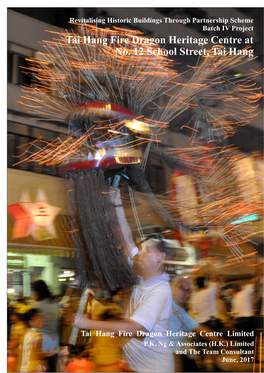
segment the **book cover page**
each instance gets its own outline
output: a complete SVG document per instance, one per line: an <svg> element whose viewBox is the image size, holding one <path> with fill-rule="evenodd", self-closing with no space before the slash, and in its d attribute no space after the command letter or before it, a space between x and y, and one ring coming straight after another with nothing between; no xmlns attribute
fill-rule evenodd
<svg viewBox="0 0 264 373"><path fill-rule="evenodd" d="M7 317L7 371L93 372L259 372L263 371L263 8L199 7L93 7L41 7L7 7Z"/></svg>

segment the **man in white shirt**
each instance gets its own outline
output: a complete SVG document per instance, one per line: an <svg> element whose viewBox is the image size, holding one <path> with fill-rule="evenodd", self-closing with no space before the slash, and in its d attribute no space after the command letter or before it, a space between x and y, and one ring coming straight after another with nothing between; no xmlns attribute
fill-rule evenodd
<svg viewBox="0 0 264 373"><path fill-rule="evenodd" d="M169 283L169 276L164 271L163 261L170 258L171 249L165 246L163 239L159 236L153 237L144 242L139 252L135 245L130 228L126 220L119 191L117 190L117 195L115 199L115 205L117 209L117 214L120 225L128 247L131 253L130 257L136 254L135 265L142 280L135 286L130 297L130 305L127 319L119 321L100 321L88 319L85 315L76 315L74 325L79 328L98 330L106 332L114 332L116 336L128 336L132 338L129 341L123 348L124 354L132 370L142 372L174 372L174 362L172 353L169 344L170 340L166 333L169 328L169 324L172 313L172 295ZM135 337L144 337L143 340Z"/></svg>
<svg viewBox="0 0 264 373"><path fill-rule="evenodd" d="M254 279L250 280L252 281L247 281L244 286L239 286L241 285L234 286L233 298L231 302L232 306L232 311L234 316L235 322L235 327L240 331L248 332L252 332L255 328L255 320L252 303L252 295L254 291ZM251 342L255 337L244 336L240 338Z"/></svg>
<svg viewBox="0 0 264 373"><path fill-rule="evenodd" d="M252 302L251 296L254 289L254 287L252 283L247 283L244 287L238 288L238 291L235 291L233 297L232 302L232 310L236 318L246 317L252 317L253 315Z"/></svg>
<svg viewBox="0 0 264 373"><path fill-rule="evenodd" d="M196 279L196 291L190 299L190 303L195 321L199 323L209 327L214 330L217 331L222 327L222 323L216 318L217 312L216 298L216 294L218 289L215 277L211 276L211 282L206 286L206 278L203 276L201 276Z"/></svg>

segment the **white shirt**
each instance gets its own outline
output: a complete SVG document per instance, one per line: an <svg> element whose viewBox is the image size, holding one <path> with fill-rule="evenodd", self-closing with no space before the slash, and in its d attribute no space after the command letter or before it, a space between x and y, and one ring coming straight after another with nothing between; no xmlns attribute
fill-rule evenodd
<svg viewBox="0 0 264 373"><path fill-rule="evenodd" d="M129 319L133 320L141 324L144 328L153 333L153 337L147 336L142 340L133 337L123 348L125 356L129 363L132 370L143 372L174 372L174 362L172 353L169 344L170 340L166 333L169 329L169 324L172 313L172 295L170 287L168 283L169 279L169 275L165 273L161 276L142 282L135 287L131 295L130 302L130 315Z"/></svg>
<svg viewBox="0 0 264 373"><path fill-rule="evenodd" d="M235 315L235 317L249 317L253 316L252 303L251 299L251 295L254 289L253 284L247 284L247 285L243 287L243 289L236 294L234 296L232 302L232 309Z"/></svg>
<svg viewBox="0 0 264 373"><path fill-rule="evenodd" d="M263 281L263 277L261 277L260 281L262 290L261 301L261 306L260 315L263 316L264 316L264 290Z"/></svg>
<svg viewBox="0 0 264 373"><path fill-rule="evenodd" d="M212 317L216 317L217 312L216 301L217 284L213 282L206 288L198 291L197 291L192 297L190 301L192 307L194 318L198 323L202 323L206 322Z"/></svg>

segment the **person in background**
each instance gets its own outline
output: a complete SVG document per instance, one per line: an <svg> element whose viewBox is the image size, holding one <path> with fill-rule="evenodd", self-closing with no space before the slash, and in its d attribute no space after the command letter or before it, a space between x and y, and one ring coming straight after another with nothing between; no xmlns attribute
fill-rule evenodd
<svg viewBox="0 0 264 373"><path fill-rule="evenodd" d="M210 336L206 336L205 333L202 333L203 337L199 334L202 332L213 332L214 331L207 326L201 325L194 320L183 307L188 301L192 288L192 280L184 276L177 276L172 280L171 285L173 297L173 314L170 320L170 332L185 332L189 334L188 341L191 341L191 334L195 333L195 339L199 339L206 342L215 341L220 345L227 342L222 338ZM213 368L214 364L210 355L203 357L202 354L194 355L196 354L179 354L179 351L183 348L177 344L186 337L179 336L175 334L172 334L171 339L173 345L172 347L172 351L174 355L175 367L175 372L192 372L201 371L204 366Z"/></svg>
<svg viewBox="0 0 264 373"><path fill-rule="evenodd" d="M93 329L92 334L87 347L78 357L88 356L93 362L93 372L121 372L120 364L120 360L122 356L121 345L120 347L119 338L115 336L110 333L104 333L107 335L97 335L97 332ZM93 320L112 321L119 318L119 307L114 304L110 304L102 308L98 308L96 313Z"/></svg>
<svg viewBox="0 0 264 373"><path fill-rule="evenodd" d="M170 320L170 330L172 333L176 332L189 332L196 331L200 326L187 312L183 307L190 295L192 287L192 280L183 276L177 276L172 280L171 284L173 299L172 307L174 311ZM175 335L171 337L172 345L173 343L172 349L175 365L175 372L194 372L199 370L194 360L187 356L177 353L182 348L177 345L183 338L183 337Z"/></svg>
<svg viewBox="0 0 264 373"><path fill-rule="evenodd" d="M206 283L206 276L201 276L196 279L196 292L191 296L190 303L192 315L196 322L212 329L218 331L224 326L218 318L217 320L217 311L216 296L218 288L217 284L216 277L213 273L209 272L210 274L210 282Z"/></svg>
<svg viewBox="0 0 264 373"><path fill-rule="evenodd" d="M109 302L107 298L103 297L104 298L100 298L100 303L103 304L101 305L105 307L105 305L106 307Z"/></svg>
<svg viewBox="0 0 264 373"><path fill-rule="evenodd" d="M66 309L68 308L71 295L73 293L73 289L69 287L66 291L64 295L61 300L60 300L58 304L61 309Z"/></svg>
<svg viewBox="0 0 264 373"><path fill-rule="evenodd" d="M255 320L252 303L252 296L255 288L255 284L256 278L252 278L250 281L246 280L243 285L238 284L234 284L233 288L232 311L234 318L235 323L234 324L238 330L242 330L248 332L252 332L255 328ZM248 337L244 337L247 341L251 342L252 338Z"/></svg>
<svg viewBox="0 0 264 373"><path fill-rule="evenodd" d="M117 294L112 297L112 300L115 304L119 306L120 312L121 317L125 318L126 312L128 305L128 301L129 297L125 290L121 289L118 289Z"/></svg>
<svg viewBox="0 0 264 373"><path fill-rule="evenodd" d="M95 317L95 316L103 306L102 305L96 298L95 300L95 291L91 289L87 289L86 292L88 293L87 306L87 316L92 319L96 318Z"/></svg>
<svg viewBox="0 0 264 373"><path fill-rule="evenodd" d="M47 367L47 372L56 372L57 361L59 352L60 340L59 342L60 324L60 311L58 303L54 301L47 285L42 279L37 281L33 282L32 286L34 294L35 301L32 306L40 311L42 315L43 319L43 323L40 327L40 332L43 338L42 349L47 355L46 359Z"/></svg>
<svg viewBox="0 0 264 373"><path fill-rule="evenodd" d="M264 284L263 277L264 276L260 277L260 281L258 282L260 282L261 294L260 311L260 315L263 319L264 313Z"/></svg>
<svg viewBox="0 0 264 373"><path fill-rule="evenodd" d="M28 326L27 331L25 334L23 346L21 368L21 372L46 372L45 360L46 356L42 351L42 335L39 330L43 322L41 315L37 309L31 309L25 313L24 318Z"/></svg>
<svg viewBox="0 0 264 373"><path fill-rule="evenodd" d="M15 359L15 372L20 372L22 355L22 351L24 339L24 336L27 330L27 327L24 321L24 315L15 311L10 316L12 324L10 332L10 335L7 347L7 352L9 356L13 356Z"/></svg>

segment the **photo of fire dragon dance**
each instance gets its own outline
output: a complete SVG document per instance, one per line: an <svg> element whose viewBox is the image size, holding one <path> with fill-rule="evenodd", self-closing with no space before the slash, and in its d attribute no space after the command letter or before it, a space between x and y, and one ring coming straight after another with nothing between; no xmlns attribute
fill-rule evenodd
<svg viewBox="0 0 264 373"><path fill-rule="evenodd" d="M263 8L44 8L7 8L7 154L8 174L7 189L7 372L263 372L263 35Z"/></svg>

